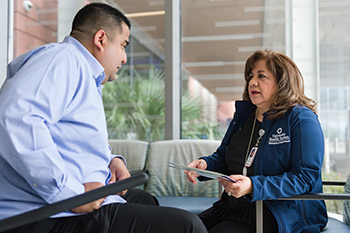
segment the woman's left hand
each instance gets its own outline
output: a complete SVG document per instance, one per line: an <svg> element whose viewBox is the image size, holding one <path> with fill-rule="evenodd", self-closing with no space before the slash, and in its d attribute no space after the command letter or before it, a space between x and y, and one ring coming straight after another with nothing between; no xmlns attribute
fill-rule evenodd
<svg viewBox="0 0 350 233"><path fill-rule="evenodd" d="M245 195L254 193L253 192L253 186L250 178L246 176L240 175L230 175L232 176L228 176L237 182L232 182L225 179L221 178L218 179L220 183L224 186L225 191L227 192L229 196L231 195L235 197L235 198L239 198Z"/></svg>

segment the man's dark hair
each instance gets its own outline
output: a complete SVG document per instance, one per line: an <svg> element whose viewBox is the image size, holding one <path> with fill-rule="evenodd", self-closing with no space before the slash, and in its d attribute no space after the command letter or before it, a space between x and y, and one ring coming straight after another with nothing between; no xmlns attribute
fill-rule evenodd
<svg viewBox="0 0 350 233"><path fill-rule="evenodd" d="M116 33L116 32L121 33L123 32L123 22L131 29L131 24L127 17L121 12L117 9L107 4L101 3L90 3L81 8L76 15L73 21L72 26L72 32L77 31L93 35L99 30L104 30L107 34L109 36L113 39Z"/></svg>

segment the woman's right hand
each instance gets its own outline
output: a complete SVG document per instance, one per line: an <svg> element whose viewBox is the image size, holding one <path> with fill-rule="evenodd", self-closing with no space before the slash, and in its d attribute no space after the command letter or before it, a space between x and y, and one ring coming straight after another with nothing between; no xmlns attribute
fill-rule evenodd
<svg viewBox="0 0 350 233"><path fill-rule="evenodd" d="M198 159L200 160L195 160L191 162L188 166L189 167L191 167L199 169L206 170L207 168L207 164L205 160L203 159ZM187 172L187 177L188 181L194 184L197 184L197 179L195 179L199 176L194 172L196 171L185 171L186 174Z"/></svg>

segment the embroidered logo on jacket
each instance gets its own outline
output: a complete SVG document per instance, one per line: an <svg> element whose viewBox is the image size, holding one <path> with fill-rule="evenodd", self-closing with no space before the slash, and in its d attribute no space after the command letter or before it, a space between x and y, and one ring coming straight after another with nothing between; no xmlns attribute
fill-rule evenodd
<svg viewBox="0 0 350 233"><path fill-rule="evenodd" d="M271 145L275 145L279 144L288 143L290 142L290 140L289 136L284 133L283 132L282 128L278 128L276 134L272 134L272 135L269 139L269 144Z"/></svg>

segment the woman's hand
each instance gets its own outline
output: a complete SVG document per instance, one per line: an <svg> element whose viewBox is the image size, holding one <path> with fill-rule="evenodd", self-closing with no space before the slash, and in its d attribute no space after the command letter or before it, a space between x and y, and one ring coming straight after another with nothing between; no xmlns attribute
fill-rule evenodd
<svg viewBox="0 0 350 233"><path fill-rule="evenodd" d="M206 170L207 168L207 164L205 160L203 159L198 159L200 160L195 160L191 162L188 166L189 167L197 168L199 169ZM187 177L188 181L194 184L197 184L197 180L195 179L199 176L194 172L196 171L185 171L186 174L187 172Z"/></svg>
<svg viewBox="0 0 350 233"><path fill-rule="evenodd" d="M237 182L236 183L234 182L229 181L225 179L220 178L218 179L220 183L224 186L225 191L227 192L229 196L231 195L235 197L235 198L239 198L245 195L254 193L253 192L253 186L250 178L246 176L238 175L230 175L232 176L228 176Z"/></svg>

